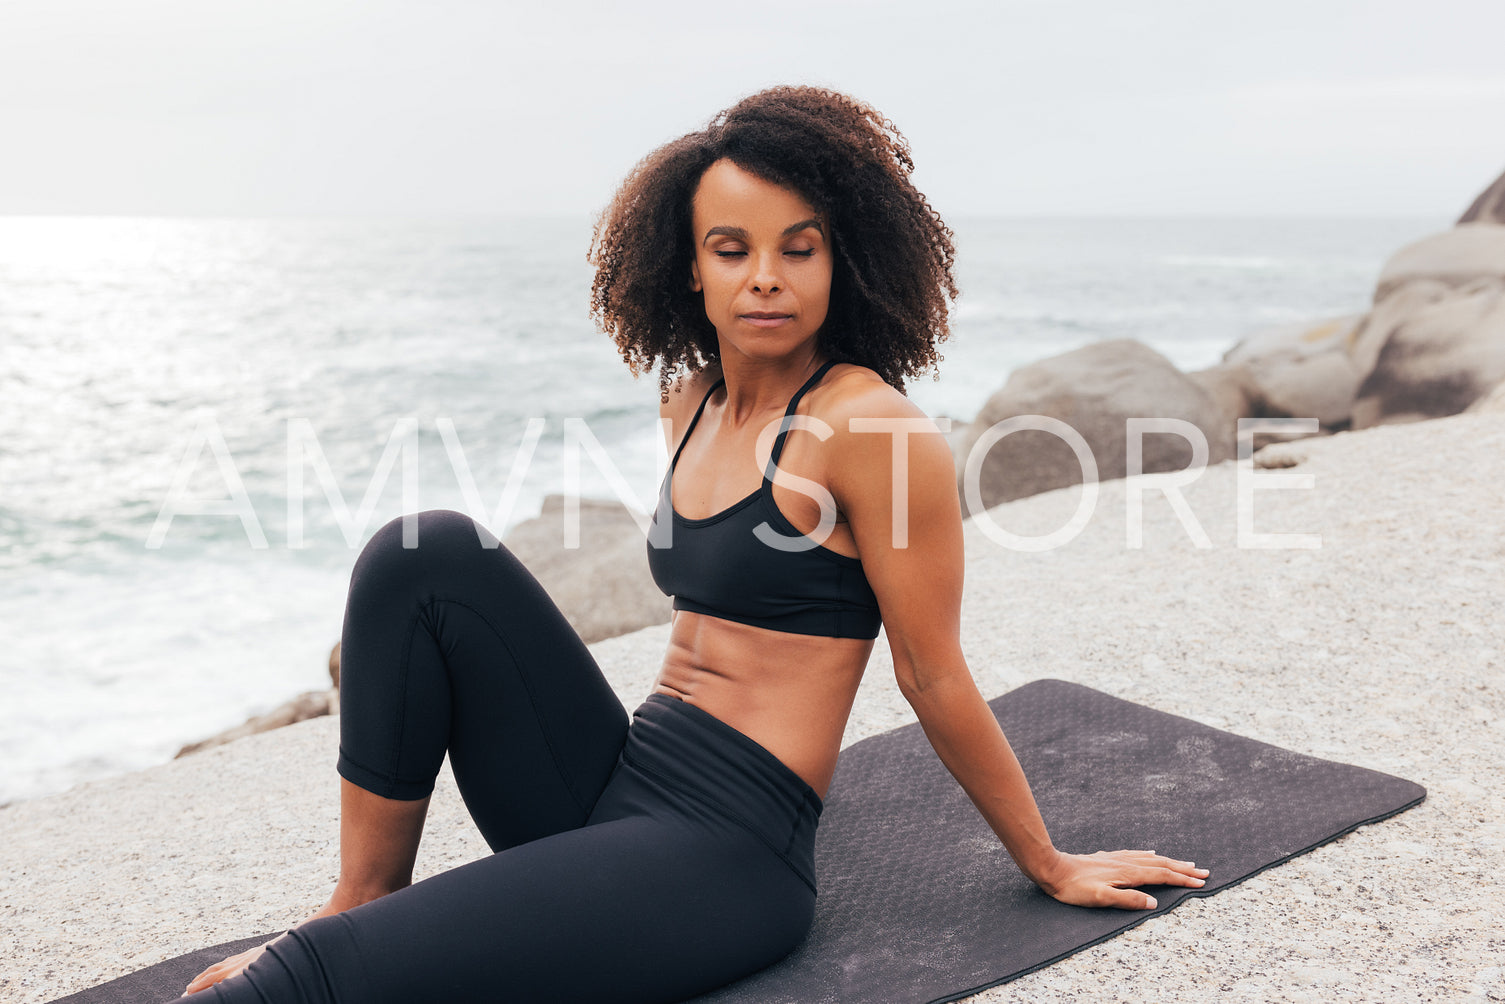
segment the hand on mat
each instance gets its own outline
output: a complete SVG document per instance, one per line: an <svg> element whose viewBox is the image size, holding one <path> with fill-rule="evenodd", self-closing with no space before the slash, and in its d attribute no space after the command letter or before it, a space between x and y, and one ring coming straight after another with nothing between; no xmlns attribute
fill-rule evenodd
<svg viewBox="0 0 1505 1004"><path fill-rule="evenodd" d="M208 968L193 979L187 986L184 996L196 993L224 980L239 974L265 951L269 942L228 958Z"/></svg>
<svg viewBox="0 0 1505 1004"><path fill-rule="evenodd" d="M1051 874L1039 883L1044 890L1058 900L1072 905L1140 910L1156 908L1157 902L1153 897L1132 887L1150 885L1201 887L1210 871L1196 867L1193 863L1160 856L1151 851L1120 850L1114 852L1100 851L1090 855L1060 854Z"/></svg>

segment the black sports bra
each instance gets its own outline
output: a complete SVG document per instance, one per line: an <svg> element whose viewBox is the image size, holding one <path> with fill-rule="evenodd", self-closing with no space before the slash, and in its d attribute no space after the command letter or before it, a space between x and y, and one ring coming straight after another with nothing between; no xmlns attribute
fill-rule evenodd
<svg viewBox="0 0 1505 1004"><path fill-rule="evenodd" d="M859 560L816 544L786 520L771 498L772 478L800 398L834 365L829 360L798 390L789 402L760 487L737 503L704 519L688 519L673 510L672 483L675 466L709 399L724 380L718 380L706 394L680 442L663 481L649 537L648 556L651 573L660 590L674 598L673 608L796 634L872 639L877 636L881 621L879 607ZM765 543L757 533L778 535L803 549L789 550Z"/></svg>

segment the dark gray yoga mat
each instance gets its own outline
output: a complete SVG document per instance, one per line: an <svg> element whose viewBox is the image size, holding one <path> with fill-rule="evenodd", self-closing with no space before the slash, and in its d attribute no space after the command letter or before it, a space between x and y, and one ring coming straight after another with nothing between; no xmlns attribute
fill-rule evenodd
<svg viewBox="0 0 1505 1004"><path fill-rule="evenodd" d="M1362 826L1415 806L1426 796L1420 785L1382 773L1294 753L1061 681L1034 682L989 702L1022 762L1056 845L1072 852L1138 846L1195 862L1213 872L1202 890L1154 887L1158 910L1132 913L1070 907L1052 900L1021 875L913 724L860 742L843 751L820 825L816 863L820 890L814 927L805 944L782 962L696 1001L706 1004L890 1004L952 1001L1031 972L1128 929L1192 896L1207 896ZM55 1004L159 1004L179 994L186 982L209 964L268 938L268 934L191 953L63 999Z"/></svg>

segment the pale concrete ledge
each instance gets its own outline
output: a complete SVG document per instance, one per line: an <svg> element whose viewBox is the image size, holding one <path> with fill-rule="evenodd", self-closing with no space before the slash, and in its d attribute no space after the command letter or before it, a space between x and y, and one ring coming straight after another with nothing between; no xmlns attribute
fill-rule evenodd
<svg viewBox="0 0 1505 1004"><path fill-rule="evenodd" d="M1505 586L1505 417L1468 415L1278 446L1298 463L1280 473L1311 474L1315 488L1254 493L1256 531L1321 533L1320 550L1237 549L1235 464L1221 464L1185 492L1214 547L1196 550L1162 495L1146 493L1143 550L1125 547L1125 481L1104 484L1089 528L1065 548L1036 554L1011 551L969 526L964 638L969 661L987 697L1042 676L1066 679L1290 748L1400 774L1429 788L1427 803L1205 901L1195 899L1163 918L974 1001L1505 1000L1505 920L1495 892L1505 839L1505 675L1501 603ZM160 767L0 809L0 1001L35 1004L205 944L287 927L324 900L336 874L336 720L325 717L249 738ZM423 876L486 853L445 773L418 862ZM646 692L668 636L662 625L591 646L630 707ZM888 652L881 641L847 735L850 742L912 719L892 683ZM990 514L1015 533L1045 533L1067 521L1079 493L1073 488L1009 503Z"/></svg>

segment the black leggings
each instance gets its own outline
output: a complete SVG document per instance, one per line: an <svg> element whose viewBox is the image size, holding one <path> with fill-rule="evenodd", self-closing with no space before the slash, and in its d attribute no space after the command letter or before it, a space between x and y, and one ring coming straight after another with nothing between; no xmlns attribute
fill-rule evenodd
<svg viewBox="0 0 1505 1004"><path fill-rule="evenodd" d="M432 510L419 515L418 547L403 549L401 519L385 525L361 553L353 571L343 630L340 775L382 797L411 800L428 795L447 751L465 804L494 853L342 914L303 924L236 977L194 997L223 1004L407 1004L417 1001L675 1001L717 987L779 959L805 938L814 908L813 839L822 801L809 786L763 747L700 709L668 696L651 695L629 721L586 647L533 577L491 534L463 514Z"/></svg>

